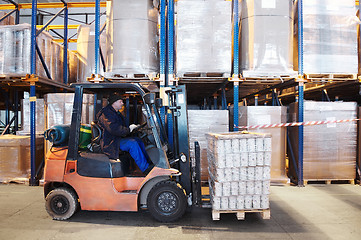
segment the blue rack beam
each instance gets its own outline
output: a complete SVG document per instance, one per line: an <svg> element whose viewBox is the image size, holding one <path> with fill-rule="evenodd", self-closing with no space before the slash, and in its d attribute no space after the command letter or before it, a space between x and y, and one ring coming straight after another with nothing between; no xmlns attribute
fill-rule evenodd
<svg viewBox="0 0 361 240"><path fill-rule="evenodd" d="M67 84L67 79L68 75L67 70L67 33L68 13L67 2L64 0L59 0L65 5L55 16L51 18L48 22L41 30L37 32L36 28L37 22L36 23L37 7L37 0L32 0L31 30L31 46L30 50L31 60L31 78L36 78L36 56L37 52L46 72L48 78L51 79L51 77L47 67L42 57L42 55L36 43L36 37L58 16L64 11L64 61L64 74L63 78L65 84ZM35 142L36 124L35 126L36 118L36 94L35 81L32 81L30 85L30 138L31 174L29 181L29 186L35 186L39 184L36 179L35 158L36 160L35 151Z"/></svg>
<svg viewBox="0 0 361 240"><path fill-rule="evenodd" d="M35 186L37 185L35 173L36 169L35 164L35 150L36 144L35 140L36 124L35 126L36 118L36 98L35 85L33 82L30 87L30 145L31 151L30 156L31 154L31 174L29 182L29 186ZM31 59L31 75L35 75L36 71L36 24L37 4L37 0L32 0L32 5L31 38L31 53L30 51Z"/></svg>
<svg viewBox="0 0 361 240"><path fill-rule="evenodd" d="M239 100L239 51L239 38L238 40L239 35L238 14L238 0L233 0L233 44L233 59L234 57L233 66L233 76L235 77L235 81L233 82L234 86L234 120L233 118L234 126L234 131L238 131L239 123L239 110L238 106Z"/></svg>
<svg viewBox="0 0 361 240"><path fill-rule="evenodd" d="M64 33L63 40L64 38L63 45L63 82L64 84L68 84L68 60L67 62L68 56L68 6L66 1L62 0L61 1L63 2L64 6Z"/></svg>
<svg viewBox="0 0 361 240"><path fill-rule="evenodd" d="M175 26L174 17L174 0L168 0L168 80L167 84L168 86L172 86L173 85L174 67L174 24Z"/></svg>
<svg viewBox="0 0 361 240"><path fill-rule="evenodd" d="M298 67L299 71L299 76L303 76L303 0L299 0L298 3L298 55L299 63ZM299 126L298 129L298 186L300 187L304 186L303 175L303 143L304 143L303 139L303 135L304 131L303 126ZM303 123L304 119L304 82L302 78L302 77L301 78L299 84L299 88L298 111L298 117L299 115L298 121Z"/></svg>
<svg viewBox="0 0 361 240"><path fill-rule="evenodd" d="M100 27L100 0L96 0L95 3L95 73L96 77L98 77L99 71L99 45Z"/></svg>

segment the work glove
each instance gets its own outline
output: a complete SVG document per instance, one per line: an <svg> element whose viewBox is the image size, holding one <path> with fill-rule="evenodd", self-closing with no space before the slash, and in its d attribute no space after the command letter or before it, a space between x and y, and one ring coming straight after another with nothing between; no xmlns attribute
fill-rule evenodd
<svg viewBox="0 0 361 240"><path fill-rule="evenodd" d="M132 124L129 126L130 132L131 132L140 125Z"/></svg>

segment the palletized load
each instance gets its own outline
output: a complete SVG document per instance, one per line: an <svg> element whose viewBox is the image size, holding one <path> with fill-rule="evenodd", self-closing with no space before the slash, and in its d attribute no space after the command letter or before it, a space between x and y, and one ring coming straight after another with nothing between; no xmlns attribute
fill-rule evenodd
<svg viewBox="0 0 361 240"><path fill-rule="evenodd" d="M1 154L0 163L0 182L25 182L29 179L30 175L30 136L2 135L4 136L0 136L0 156ZM42 161L44 156L44 140L43 136L36 136L35 141L35 146L34 146L36 154L35 165L35 169L39 169L38 168Z"/></svg>
<svg viewBox="0 0 361 240"><path fill-rule="evenodd" d="M176 42L175 48L176 54L176 73L178 77L183 77L189 74L197 74L218 73L222 76L229 76L232 68L232 2L221 0L207 0L203 1L191 0L179 0L176 4L176 24L175 28Z"/></svg>
<svg viewBox="0 0 361 240"><path fill-rule="evenodd" d="M212 207L213 211L230 210L262 210L269 209L270 177L271 153L271 138L270 134L251 133L232 132L234 133L225 133L215 134L211 133L207 135L208 147L207 151L209 166L209 182Z"/></svg>
<svg viewBox="0 0 361 240"><path fill-rule="evenodd" d="M107 1L107 72L104 76L111 77L128 77L132 78L138 74L150 77L154 76L159 72L158 47L158 41L159 37L157 33L158 11L152 0L126 0L118 1Z"/></svg>
<svg viewBox="0 0 361 240"><path fill-rule="evenodd" d="M327 74L331 73L348 74L358 74L358 56L357 29L358 19L356 16L355 0L303 0L303 63L304 73L309 74ZM297 23L297 18L295 22Z"/></svg>
<svg viewBox="0 0 361 240"><path fill-rule="evenodd" d="M270 133L272 136L272 153L271 176L271 184L285 184L288 182L288 178L286 174L286 144L287 128L262 128L260 129L248 129L251 131L259 133ZM239 106L239 126L246 126L265 125L285 123L287 122L287 107L281 106ZM232 106L229 111L230 115L230 126L233 126L234 112Z"/></svg>
<svg viewBox="0 0 361 240"><path fill-rule="evenodd" d="M31 73L31 58L30 54L31 44L31 26L28 24L19 24L17 25L0 26L0 74L8 76L24 76ZM45 32L41 32L37 37L36 41L45 63L49 71L50 76L53 81L63 82L63 68L64 70L63 61L63 46L53 41L51 35ZM68 49L68 82L74 82L76 77L76 71L74 71L74 65L76 69L77 61L77 56L72 53ZM35 74L43 78L49 78L37 53L36 52Z"/></svg>
<svg viewBox="0 0 361 240"><path fill-rule="evenodd" d="M357 134L357 125L356 121L338 123L332 122L338 120L351 120L357 118L357 103L353 102L326 102L304 101L304 122L313 121L331 121L331 123L319 125L304 126L303 144L305 150L303 156L303 177L306 181L309 180L313 181L318 180L324 181L331 180L346 180L353 181L356 176L356 156ZM290 158L289 174L294 181L297 181L298 157L298 127L291 127L289 133L291 146L290 147L293 151L294 161ZM289 111L289 122L297 122L298 118L298 103L291 103Z"/></svg>
<svg viewBox="0 0 361 240"><path fill-rule="evenodd" d="M87 78L92 76L91 75L95 73L95 29L94 25L83 25L78 26L77 33L78 38L77 41L77 51L79 58L78 78L78 82L87 82ZM100 48L102 52L104 59L106 55L106 33L104 30L100 36ZM103 64L100 62L98 71L100 75L104 75Z"/></svg>
<svg viewBox="0 0 361 240"><path fill-rule="evenodd" d="M293 69L293 21L292 10L293 2L289 0L243 0L240 5L241 9L240 46L240 66L243 77L271 77L294 76L297 74Z"/></svg>
<svg viewBox="0 0 361 240"><path fill-rule="evenodd" d="M214 133L225 132L229 130L228 111L226 110L187 110L188 118L189 141L190 151L190 155L193 159L195 157L195 153L194 142L197 141L200 147L200 162L201 180L207 182L209 176L208 171L207 148L207 139L206 134L210 132Z"/></svg>

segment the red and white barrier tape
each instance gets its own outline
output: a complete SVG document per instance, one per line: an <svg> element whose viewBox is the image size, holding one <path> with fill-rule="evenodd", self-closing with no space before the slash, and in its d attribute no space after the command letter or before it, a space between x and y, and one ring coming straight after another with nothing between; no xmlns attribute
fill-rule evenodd
<svg viewBox="0 0 361 240"><path fill-rule="evenodd" d="M240 126L239 129L243 129L246 128L250 129L267 128L289 127L298 126L303 126L320 125L327 124L342 123L347 122L358 121L361 119L349 119L345 120L340 120L322 121L317 121L299 122L288 123L274 124L255 125L251 126Z"/></svg>

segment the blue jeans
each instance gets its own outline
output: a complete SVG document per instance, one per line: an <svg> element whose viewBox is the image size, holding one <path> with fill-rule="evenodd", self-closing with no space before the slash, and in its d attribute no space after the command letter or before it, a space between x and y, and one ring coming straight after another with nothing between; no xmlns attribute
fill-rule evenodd
<svg viewBox="0 0 361 240"><path fill-rule="evenodd" d="M128 137L126 138L122 138L120 141L120 150L129 152L132 157L135 161L135 162L143 173L149 166L148 160L149 158L146 152L144 144L139 138L135 137Z"/></svg>

